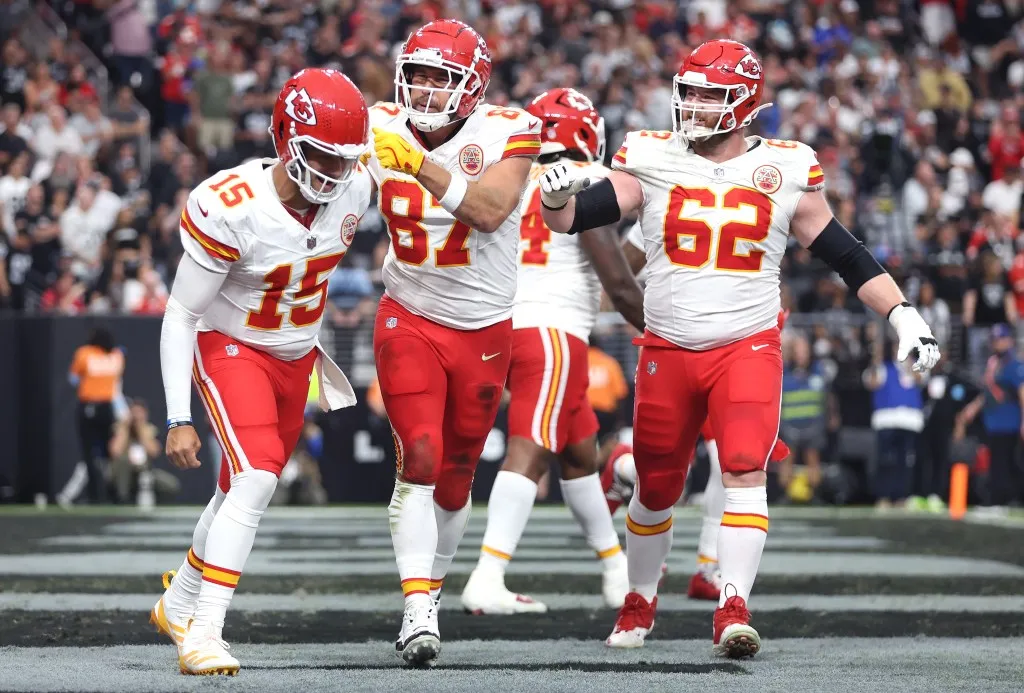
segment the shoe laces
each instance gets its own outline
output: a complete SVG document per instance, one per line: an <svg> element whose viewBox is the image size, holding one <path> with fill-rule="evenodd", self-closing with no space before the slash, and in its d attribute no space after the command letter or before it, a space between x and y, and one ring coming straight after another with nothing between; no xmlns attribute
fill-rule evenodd
<svg viewBox="0 0 1024 693"><path fill-rule="evenodd" d="M421 603L417 602L407 607L405 611L405 617L407 622L411 624L420 619L432 619L436 614L437 602L430 600L429 602Z"/></svg>
<svg viewBox="0 0 1024 693"><path fill-rule="evenodd" d="M750 617L750 612L746 607L743 599L739 597L735 586L730 583L723 587L723 591L726 595L726 600L723 606L719 610L721 617L730 620L736 620L749 621ZM730 588L734 591L732 596L727 596Z"/></svg>
<svg viewBox="0 0 1024 693"><path fill-rule="evenodd" d="M626 595L624 604L620 611L616 630L623 631L628 631L638 628L649 628L652 620L651 615L652 607L639 593L631 592Z"/></svg>
<svg viewBox="0 0 1024 693"><path fill-rule="evenodd" d="M198 638L202 641L212 642L225 650L230 650L230 645L222 638L223 624L212 624L198 625L201 630L198 634ZM189 634L191 634L193 623L190 619L188 627Z"/></svg>

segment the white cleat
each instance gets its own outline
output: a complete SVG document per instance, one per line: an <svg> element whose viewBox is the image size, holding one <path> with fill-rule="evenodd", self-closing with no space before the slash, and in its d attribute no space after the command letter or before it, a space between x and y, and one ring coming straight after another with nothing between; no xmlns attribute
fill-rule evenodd
<svg viewBox="0 0 1024 693"><path fill-rule="evenodd" d="M181 647L182 654L179 659L179 667L182 674L211 676L222 675L235 676L241 667L239 661L228 653L229 645L222 639L220 629L211 624L199 625L191 621Z"/></svg>
<svg viewBox="0 0 1024 693"><path fill-rule="evenodd" d="M602 575L602 594L607 607L618 609L624 605L625 599L630 590L627 562L623 559L622 563L604 571Z"/></svg>
<svg viewBox="0 0 1024 693"><path fill-rule="evenodd" d="M149 620L151 624L155 626L158 632L169 638L175 646L180 663L182 652L181 648L192 614L171 606L172 601L168 599L170 588L170 584L175 574L174 570L164 573L163 577L164 593L151 611Z"/></svg>
<svg viewBox="0 0 1024 693"><path fill-rule="evenodd" d="M506 588L502 574L495 571L477 567L472 573L462 593L461 602L466 611L475 615L507 615L527 613L547 613L546 605L527 596L512 592Z"/></svg>
<svg viewBox="0 0 1024 693"><path fill-rule="evenodd" d="M396 652L410 667L427 668L434 666L441 650L438 622L437 603L429 597L423 600L416 600L406 604L399 636L396 642Z"/></svg>
<svg viewBox="0 0 1024 693"><path fill-rule="evenodd" d="M631 592L627 596L618 616L613 631L605 641L606 646L613 648L629 649L643 647L646 638L652 631L654 626L657 602L657 596L649 603L639 594Z"/></svg>

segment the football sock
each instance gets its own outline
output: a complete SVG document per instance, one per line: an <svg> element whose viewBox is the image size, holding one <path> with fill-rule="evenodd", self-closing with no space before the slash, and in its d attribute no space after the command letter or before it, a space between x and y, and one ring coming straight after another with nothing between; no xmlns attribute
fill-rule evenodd
<svg viewBox="0 0 1024 693"><path fill-rule="evenodd" d="M471 511L472 504L470 499L461 509L454 511L449 511L442 508L434 502L434 510L437 527L437 546L431 570L430 595L435 600L439 599L444 579L453 560L464 533Z"/></svg>
<svg viewBox="0 0 1024 693"><path fill-rule="evenodd" d="M522 474L506 471L499 471L494 482L487 506L487 522L482 544L478 567L497 570L502 576L523 534L537 495L537 484Z"/></svg>
<svg viewBox="0 0 1024 693"><path fill-rule="evenodd" d="M748 602L767 536L768 527L766 486L748 488L724 488L725 505L719 535L718 556L722 586L733 585L738 596ZM723 588L718 606L724 606L727 591Z"/></svg>
<svg viewBox="0 0 1024 693"><path fill-rule="evenodd" d="M605 571L622 566L625 559L622 553L619 541L602 488L599 475L595 473L572 480L559 480L563 498L583 532L589 545L603 562Z"/></svg>
<svg viewBox="0 0 1024 693"><path fill-rule="evenodd" d="M702 526L698 543L697 568L699 572L710 573L717 569L719 531L724 510L725 496L720 465L715 441L706 441L706 446L709 457L709 476L703 496L703 513Z"/></svg>
<svg viewBox="0 0 1024 693"><path fill-rule="evenodd" d="M406 601L429 598L432 567L438 543L438 530L433 501L434 486L413 484L397 480L388 511L390 527L399 575Z"/></svg>
<svg viewBox="0 0 1024 693"><path fill-rule="evenodd" d="M167 606L173 609L182 610L190 613L194 611L200 592L204 567L204 558L208 534L214 518L226 495L218 487L213 497L203 511L194 530L193 541L181 566L177 571L166 594Z"/></svg>
<svg viewBox="0 0 1024 693"><path fill-rule="evenodd" d="M671 548L673 515L671 507L662 510L654 511L647 508L640 502L638 494L634 494L630 502L626 522L626 551L630 588L649 602L657 595L658 584L662 576L661 568Z"/></svg>

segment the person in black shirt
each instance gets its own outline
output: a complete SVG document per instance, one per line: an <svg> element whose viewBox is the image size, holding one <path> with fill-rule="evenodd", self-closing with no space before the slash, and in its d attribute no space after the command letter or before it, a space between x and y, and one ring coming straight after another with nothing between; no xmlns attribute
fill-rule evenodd
<svg viewBox="0 0 1024 693"><path fill-rule="evenodd" d="M0 61L0 100L4 103L16 103L22 110L25 106L24 86L28 78L28 66L27 54L24 48L17 39L10 39L4 44Z"/></svg>
<svg viewBox="0 0 1024 693"><path fill-rule="evenodd" d="M965 373L959 372L947 358L942 358L933 373L925 390L926 400L925 409L926 423L919 440L918 455L914 470L914 495L926 498L927 507L931 510L939 510L944 506L943 499L948 498L948 486L951 464L955 461L962 461L964 454L955 454L953 433L956 428L958 415L966 406L978 396L980 390ZM965 430L957 436L963 440Z"/></svg>
<svg viewBox="0 0 1024 693"><path fill-rule="evenodd" d="M15 103L6 103L3 108L2 118L4 129L0 134L0 169L4 168L16 157L29 148L26 140L17 134L17 130L21 114L21 108Z"/></svg>
<svg viewBox="0 0 1024 693"><path fill-rule="evenodd" d="M998 257L992 252L984 252L980 257L981 275L974 275L969 279L963 302L963 324L968 327L968 354L970 364L974 367L979 367L982 357L982 351L992 326L1005 323L1015 323L1016 313L1012 287L1001 263Z"/></svg>

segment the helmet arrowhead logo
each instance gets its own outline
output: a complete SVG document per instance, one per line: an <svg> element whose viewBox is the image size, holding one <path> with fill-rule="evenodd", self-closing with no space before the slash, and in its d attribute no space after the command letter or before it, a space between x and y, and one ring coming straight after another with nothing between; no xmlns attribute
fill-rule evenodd
<svg viewBox="0 0 1024 693"><path fill-rule="evenodd" d="M738 74L749 79L760 80L762 72L761 66L755 57L748 53L736 66L735 71Z"/></svg>
<svg viewBox="0 0 1024 693"><path fill-rule="evenodd" d="M293 119L298 122L308 126L316 126L317 120L312 101L305 87L298 89L293 89L285 99L285 113Z"/></svg>

